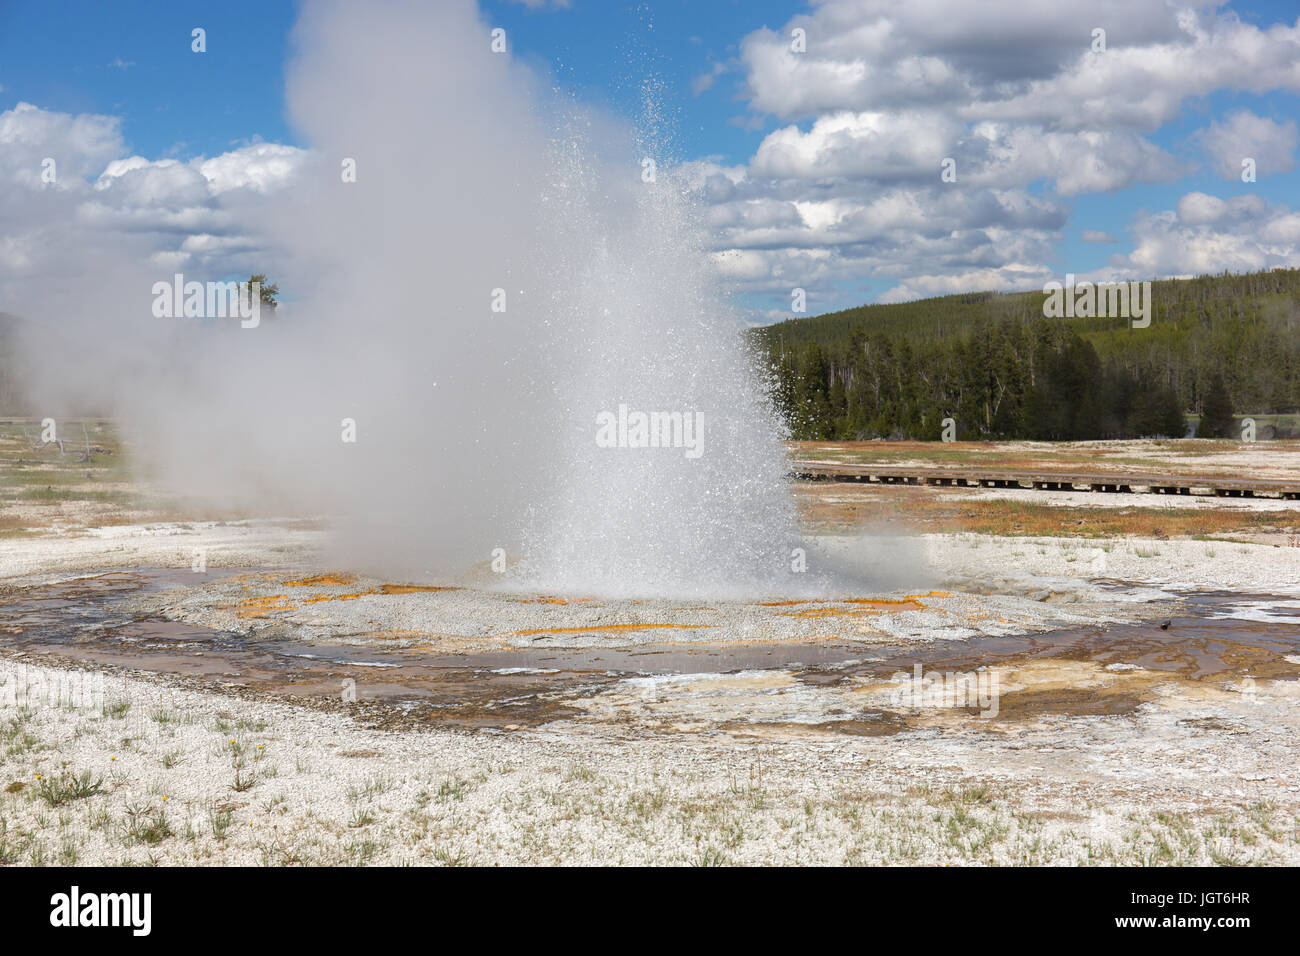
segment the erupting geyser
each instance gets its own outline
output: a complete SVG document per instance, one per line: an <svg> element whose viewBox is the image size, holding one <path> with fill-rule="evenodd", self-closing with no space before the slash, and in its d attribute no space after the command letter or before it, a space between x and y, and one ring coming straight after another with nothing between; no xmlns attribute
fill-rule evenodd
<svg viewBox="0 0 1300 956"><path fill-rule="evenodd" d="M89 395L120 418L154 473L175 487L237 504L334 518L341 563L414 578L457 576L503 552L510 556L502 586L571 590L605 595L746 596L820 589L820 568L801 541L786 487L782 433L760 375L717 291L688 190L665 156L648 178L641 145L620 124L550 94L537 75L489 48L490 29L468 0L438 3L308 4L294 33L296 55L288 74L288 111L309 148L285 188L247 192L222 228L250 244L249 271L268 271L286 293L279 317L254 327L151 316L152 285L179 270L201 279L204 246L166 263L114 254L98 277L62 284L57 303L34 296L26 313L89 346L80 365L62 347L53 366L34 350L44 402ZM354 421L355 441L342 440L342 420Z"/></svg>

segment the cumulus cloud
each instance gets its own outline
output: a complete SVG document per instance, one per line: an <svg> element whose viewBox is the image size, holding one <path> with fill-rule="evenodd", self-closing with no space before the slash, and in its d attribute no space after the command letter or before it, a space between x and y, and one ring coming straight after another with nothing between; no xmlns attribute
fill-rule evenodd
<svg viewBox="0 0 1300 956"><path fill-rule="evenodd" d="M889 0L824 0L811 15L793 18L782 31L759 29L742 40L741 51L753 108L785 118L807 117L838 110L861 110L911 104L928 104L964 112L967 116L1043 123L1068 129L1120 124L1149 132L1175 117L1183 100L1225 87L1260 92L1272 89L1300 90L1300 28L1279 25L1263 30L1215 10L1223 4L1186 2L1173 6L1162 0L1084 0L1066 5L1025 4L1022 0L987 0L978 4L948 0L917 0L903 5ZM789 37L793 28L806 30L807 51L794 52ZM1093 29L1107 29L1105 52L1093 52Z"/></svg>
<svg viewBox="0 0 1300 956"><path fill-rule="evenodd" d="M254 222L257 199L290 183L308 154L287 145L256 143L210 158L152 160L127 153L117 117L67 114L22 103L0 114L0 179L9 185L0 192L0 218L5 224L0 250L0 301L10 311L20 311L63 265L79 257L88 264L124 257L133 262L150 262L170 268L198 268L216 277L253 269L259 262L259 242L244 231Z"/></svg>
<svg viewBox="0 0 1300 956"><path fill-rule="evenodd" d="M1293 118L1281 123L1257 115L1247 110L1240 110L1229 115L1222 123L1215 121L1199 134L1199 140L1211 158L1214 171L1222 179L1241 180L1243 159L1254 159L1256 177L1288 172L1295 168L1295 155L1298 139L1297 124Z"/></svg>
<svg viewBox="0 0 1300 956"><path fill-rule="evenodd" d="M46 111L30 103L20 102L13 109L0 113L0 173L5 180L30 189L42 186L42 163L47 158L55 159L56 185L66 186L101 171L107 162L125 152L118 118L86 114L77 115Z"/></svg>
<svg viewBox="0 0 1300 956"><path fill-rule="evenodd" d="M1235 271L1254 271L1279 267L1300 267L1300 215L1283 205L1273 204L1254 194L1225 199L1193 191L1180 198L1175 208L1140 217L1133 225L1134 247L1129 255L1116 257L1108 267L1086 277L1096 280L1169 277Z"/></svg>
<svg viewBox="0 0 1300 956"><path fill-rule="evenodd" d="M958 273L914 276L900 283L880 296L879 301L886 303L908 301L920 298L989 290L1010 291L1028 291L1040 287L1051 278L1051 272L1040 264L1010 263L996 268L970 270Z"/></svg>
<svg viewBox="0 0 1300 956"><path fill-rule="evenodd" d="M988 122L969 126L941 112L933 111L834 113L819 117L806 133L793 125L774 131L763 140L749 166L755 176L819 180L843 178L868 179L883 183L898 181L932 182L939 178L943 162L951 161L960 181L981 186L1023 186L1040 180L1051 182L1062 195L1115 190L1141 182L1168 182L1184 174L1188 167L1143 137L1123 131L1047 131L1040 127Z"/></svg>
<svg viewBox="0 0 1300 956"><path fill-rule="evenodd" d="M1186 102L1225 90L1249 93L1300 92L1300 22L1265 27L1243 22L1219 0L1082 0L1066 5L994 0L973 4L960 0L822 0L778 29L762 28L741 39L737 61L745 83L750 120L765 116L783 123L764 138L743 170L701 176L701 189L718 235L718 267L746 292L883 276L898 280L884 295L891 300L979 288L1028 288L1042 281L1061 244L1069 210L1063 199L1179 180L1195 170L1186 157L1172 155L1148 137L1181 115ZM1221 175L1239 176L1242 155L1255 155L1261 174L1293 169L1297 124L1267 120L1245 111L1213 123L1197 138ZM1222 225L1244 208L1239 202L1215 213L1209 198L1180 202L1166 233L1146 218L1131 266L1183 273L1214 259L1215 239L1178 232L1211 227L1210 214ZM1222 262L1274 261L1285 249L1239 249L1235 232L1217 246ZM1109 233L1087 229L1083 241L1118 244ZM1176 247L1187 250L1189 263L1175 267L1167 258ZM1268 235L1285 236L1287 219L1278 218ZM806 38L802 53L792 41L796 29Z"/></svg>
<svg viewBox="0 0 1300 956"><path fill-rule="evenodd" d="M1187 9L1177 13L1170 8L1169 15L1177 21L1181 34L1173 41L1150 45L1110 46L1105 53L1083 53L1048 79L1034 81L1020 94L1003 97L993 90L961 109L966 115L1039 122L1065 129L1123 127L1150 132L1177 118L1185 100L1225 89L1261 94L1275 90L1300 91L1300 26L1275 26L1265 30L1241 22L1233 16L1209 17Z"/></svg>
<svg viewBox="0 0 1300 956"><path fill-rule="evenodd" d="M289 146L260 142L197 163L200 172L207 180L211 191L216 194L239 188L248 188L257 193L266 193L288 184L303 161L303 151Z"/></svg>
<svg viewBox="0 0 1300 956"><path fill-rule="evenodd" d="M901 113L869 112L838 112L819 117L805 134L795 125L774 131L763 140L750 164L754 174L776 178L807 178L866 177L882 180L937 177L940 161L951 153L963 127L938 113L917 111Z"/></svg>
<svg viewBox="0 0 1300 956"><path fill-rule="evenodd" d="M969 150L975 168L969 180L977 184L1013 185L1048 180L1063 195L1113 191L1144 182L1169 182L1185 174L1188 168L1165 151L1140 136L1122 131L1046 131L1039 127L1018 126L1011 127L998 123L983 123L974 128ZM982 153L973 144L983 144Z"/></svg>
<svg viewBox="0 0 1300 956"><path fill-rule="evenodd" d="M698 193L713 237L712 260L733 291L787 297L791 286L805 287L816 302L838 307L836 286L884 278L890 300L969 289L1031 287L1059 255L1072 205L1092 194L1178 180L1192 171L1184 155L1174 156L1149 138L1194 99L1218 91L1300 91L1300 23L1263 28L1243 22L1217 0L1078 0L1064 7L1013 0L912 0L818 0L808 13L740 38L735 58L709 64L690 86L698 96L730 70L744 76L745 114L730 121L749 130L774 125L750 156L729 164L715 157L684 163L675 172ZM114 117L57 113L24 103L0 115L0 178L18 188L0 191L0 295L13 294L21 276L32 282L61 251L54 223L75 223L81 243L110 253L115 243L148 261L230 274L258 265L266 249L259 232L261 201L307 174L312 155L285 145L259 142L187 161L130 155ZM1211 262L1218 269L1288 261L1296 216L1255 197L1222 198L1189 191L1172 210L1141 217L1132 231L1133 253L1114 257L1120 268L1186 275ZM1216 119L1192 138L1219 177L1238 180L1243 157L1255 158L1259 177L1293 171L1299 136L1295 119L1271 119L1243 109ZM1108 231L1082 230L1084 243L1120 244ZM58 182L41 181L43 159L57 160ZM806 32L806 53L791 49L793 29ZM1105 52L1092 50L1094 28L1107 30ZM518 0L532 7L564 7L566 2ZM1255 237L1246 225L1252 216L1262 221ZM948 160L956 181L940 179Z"/></svg>
<svg viewBox="0 0 1300 956"><path fill-rule="evenodd" d="M963 276L968 283L981 276L1005 288L1022 282L1024 274L1042 275L1042 268L1033 264L1048 261L1060 236L1066 214L1051 204L1018 191L983 190L961 193L935 188L927 194L901 188L872 198L815 202L777 198L747 199L742 189L735 201L713 208L712 222L723 246L713 259L735 291L787 296L792 287L826 291L822 301L835 302L828 289L832 284L858 281L869 276L900 280L895 298L916 297L922 288L939 288L942 275ZM901 281L918 276L932 276L928 283Z"/></svg>

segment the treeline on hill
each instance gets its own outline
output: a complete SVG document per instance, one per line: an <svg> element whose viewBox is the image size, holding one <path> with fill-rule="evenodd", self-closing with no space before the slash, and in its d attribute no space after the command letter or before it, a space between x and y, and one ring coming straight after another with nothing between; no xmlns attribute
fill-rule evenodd
<svg viewBox="0 0 1300 956"><path fill-rule="evenodd" d="M1044 293L982 293L862 307L822 316L790 320L751 331L776 375L776 397L797 439L941 438L944 417L955 419L957 438L1090 439L1185 435L1187 414L1200 415L1199 436L1236 436L1233 414L1274 414L1300 411L1300 269L1153 282L1150 327L1130 328L1127 318L1043 318Z"/></svg>

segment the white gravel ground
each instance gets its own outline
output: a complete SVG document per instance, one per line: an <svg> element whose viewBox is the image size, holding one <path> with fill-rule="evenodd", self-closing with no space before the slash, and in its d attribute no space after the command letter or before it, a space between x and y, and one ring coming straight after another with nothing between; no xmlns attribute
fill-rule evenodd
<svg viewBox="0 0 1300 956"><path fill-rule="evenodd" d="M884 736L826 733L810 721L840 706L859 707L897 690L886 681L814 690L777 671L685 680L672 694L621 681L590 697L584 713L528 731L368 730L344 707L326 712L114 675L102 700L87 708L37 700L22 708L2 696L34 662L7 655L0 668L0 863L777 863L1300 863L1300 683L1293 678L1186 682L1138 667L1104 669L1092 664L1011 667L1001 674L1005 686L1044 694L1072 688L1146 688L1152 700L1121 716L1033 715L995 722L941 708L920 712L904 731ZM985 610L1031 614L1041 627L1070 615L1128 620L1184 587L1300 594L1300 548L1193 541L991 539L972 535L926 535L919 541L918 589L945 582ZM61 579L92 569L189 566L198 548L211 566L311 567L322 551L318 532L271 523L122 526L81 535L0 539L0 582L11 586ZM779 730L744 720L766 716L785 721ZM321 602L331 614L358 601ZM1105 580L1130 582L1125 590L1108 591ZM489 591L485 609L506 598Z"/></svg>
<svg viewBox="0 0 1300 956"><path fill-rule="evenodd" d="M817 737L779 741L685 734L571 733L562 728L525 733L383 732L360 729L346 716L114 678L104 707L1 708L0 861L12 863L472 863L1214 863L1300 863L1300 798L1296 682L1263 682L1248 695L1227 687L1196 695L1175 691L1134 718L1051 718L992 733L977 725L883 737ZM60 803L55 789L41 794L41 783L84 777L99 792ZM0 674L13 681L21 664L4 660Z"/></svg>

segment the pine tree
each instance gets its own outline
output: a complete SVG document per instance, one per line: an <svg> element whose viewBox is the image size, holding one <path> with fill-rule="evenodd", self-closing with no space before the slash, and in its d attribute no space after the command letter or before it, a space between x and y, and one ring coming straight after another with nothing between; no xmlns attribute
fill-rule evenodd
<svg viewBox="0 0 1300 956"><path fill-rule="evenodd" d="M1234 425L1232 403L1222 376L1217 371L1211 380L1210 387L1203 402L1200 424L1197 431L1197 437L1208 438L1230 437L1233 433Z"/></svg>

